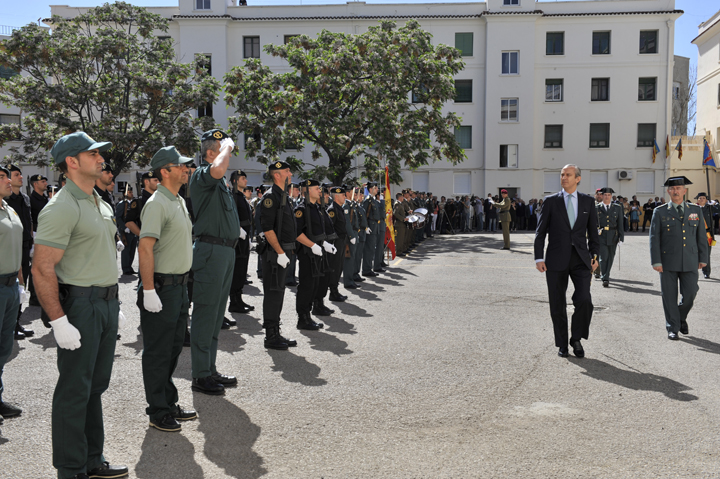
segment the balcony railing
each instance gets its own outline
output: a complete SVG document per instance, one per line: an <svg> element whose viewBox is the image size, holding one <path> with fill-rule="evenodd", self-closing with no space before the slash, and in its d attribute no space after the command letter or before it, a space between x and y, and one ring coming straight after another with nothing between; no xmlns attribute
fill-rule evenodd
<svg viewBox="0 0 720 479"><path fill-rule="evenodd" d="M14 30L19 29L19 27L10 26L4 25L0 25L0 35L6 36L10 36Z"/></svg>

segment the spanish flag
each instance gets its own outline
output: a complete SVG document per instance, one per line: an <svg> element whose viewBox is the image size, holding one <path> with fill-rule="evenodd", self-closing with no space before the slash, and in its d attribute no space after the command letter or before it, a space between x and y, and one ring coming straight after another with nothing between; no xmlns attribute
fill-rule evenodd
<svg viewBox="0 0 720 479"><path fill-rule="evenodd" d="M392 259L396 258L395 234L393 224L393 215L391 199L392 197L390 188L389 171L389 167L385 166L385 185L386 187L384 199L385 203L385 214L386 230L385 243L387 248L391 251Z"/></svg>
<svg viewBox="0 0 720 479"><path fill-rule="evenodd" d="M655 139L653 142L652 161L654 163L655 163L657 156L657 155L660 151L659 147Z"/></svg>
<svg viewBox="0 0 720 479"><path fill-rule="evenodd" d="M682 140L680 139L675 149L676 150L678 151L678 156L679 160L682 160L683 153L682 144Z"/></svg>
<svg viewBox="0 0 720 479"><path fill-rule="evenodd" d="M669 136L670 135L666 136L666 143L665 147L666 155L666 160L670 155L670 149Z"/></svg>

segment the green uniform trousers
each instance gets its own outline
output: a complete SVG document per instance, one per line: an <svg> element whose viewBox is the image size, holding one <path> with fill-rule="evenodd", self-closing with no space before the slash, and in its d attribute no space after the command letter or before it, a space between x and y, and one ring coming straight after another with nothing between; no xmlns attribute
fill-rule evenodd
<svg viewBox="0 0 720 479"><path fill-rule="evenodd" d="M363 252L362 257L362 270L363 274L371 272L373 269L373 264L375 259L375 255L377 240L377 234L373 233L366 236L366 240L364 244Z"/></svg>
<svg viewBox="0 0 720 479"><path fill-rule="evenodd" d="M17 281L13 285L7 286L0 285L0 402L2 399L2 395L4 388L2 380L3 367L10 356L13 348L13 338L15 326L18 317L19 305L19 293ZM17 272L12 274L1 276L4 277L17 276Z"/></svg>
<svg viewBox="0 0 720 479"><path fill-rule="evenodd" d="M384 258L385 248L385 244L386 228L385 222L381 223L378 233L375 236L376 242L374 264L373 263L374 269L381 269Z"/></svg>
<svg viewBox="0 0 720 479"><path fill-rule="evenodd" d="M668 332L678 332L682 323L686 322L687 316L693 305L698 289L698 270L687 272L663 271L660 275L663 307L666 319L666 327ZM678 305L678 281L679 283L679 291L682 298Z"/></svg>
<svg viewBox="0 0 720 479"><path fill-rule="evenodd" d="M510 222L511 221L507 220L506 221L502 221L501 225L503 238L504 248L510 248Z"/></svg>
<svg viewBox="0 0 720 479"><path fill-rule="evenodd" d="M354 256L354 275L356 276L360 275L365 248L367 236L364 232L359 237L356 246L356 253Z"/></svg>
<svg viewBox="0 0 720 479"><path fill-rule="evenodd" d="M235 252L232 247L217 245L196 241L193 247L193 264L192 269L194 274L193 297L193 310L191 328L191 354L192 378L202 378L207 377L216 372L216 362L218 339L219 333L226 310L232 281L235 258Z"/></svg>
<svg viewBox="0 0 720 479"><path fill-rule="evenodd" d="M57 348L57 363L59 374L52 405L52 429L53 465L58 471L58 478L65 479L98 467L103 461L104 431L101 396L108 387L110 380L117 338L119 303L117 299L103 300L94 292L88 297L68 297L61 303L68 320L81 334L81 347L74 350Z"/></svg>
<svg viewBox="0 0 720 479"><path fill-rule="evenodd" d="M350 243L350 238L346 241L350 251L350 257L345 257L343 265L343 282L345 286L355 284L354 280L353 280L355 264L355 258L357 254L357 250L358 238L355 239L355 244Z"/></svg>
<svg viewBox="0 0 720 479"><path fill-rule="evenodd" d="M711 258L711 254L712 246L708 245L708 256L707 265L704 267L702 269L704 275L709 277L711 273L711 262L710 264Z"/></svg>
<svg viewBox="0 0 720 479"><path fill-rule="evenodd" d="M142 368L144 385L147 403L146 414L154 421L160 421L164 416L177 410L178 392L173 382L172 377L177 365L179 357L183 349L184 335L188 317L189 302L186 284L165 285L156 291L162 303L162 310L155 314L140 307L140 321L143 338Z"/></svg>
<svg viewBox="0 0 720 479"><path fill-rule="evenodd" d="M610 281L610 272L613 265L615 254L616 254L617 244L611 245L600 243L599 248L599 259L601 275L601 281Z"/></svg>
<svg viewBox="0 0 720 479"><path fill-rule="evenodd" d="M396 254L400 254L404 253L405 241L405 234L406 230L402 222L396 220L395 225L395 234L396 232L395 238Z"/></svg>

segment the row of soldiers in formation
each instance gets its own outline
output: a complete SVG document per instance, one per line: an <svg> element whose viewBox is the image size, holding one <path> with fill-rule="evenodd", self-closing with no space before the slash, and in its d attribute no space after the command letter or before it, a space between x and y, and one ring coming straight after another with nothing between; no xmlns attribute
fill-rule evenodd
<svg viewBox="0 0 720 479"><path fill-rule="evenodd" d="M118 299L117 253L125 254L132 236L136 236L140 279L136 293L143 339L142 370L150 427L169 432L180 431L182 421L197 419L197 412L178 405L178 393L172 379L184 341L192 299L193 307L190 334L193 391L216 396L238 383L236 377L220 373L216 367L218 338L230 298L230 311L248 312L253 309L242 300L251 248L252 229L256 228L260 268L262 272L264 344L266 348L285 350L298 344L283 335L279 327L290 263L296 262L299 274L296 301L297 329L316 330L324 326L312 318L332 313L323 300L345 301L338 289L340 275L346 289L356 288L359 280L384 272L386 206L375 184L367 184L368 196L339 185L323 189L316 180L305 180L290 188L292 176L288 163L277 161L267 167L273 184L252 207L244 193L248 179L240 170L231 174L232 185L225 179L234 143L223 130L210 130L201 136L202 164L191 173L192 159L182 157L172 145L161 149L151 158L151 171L143 176L144 191L139 199L112 206L112 174L100 154L113 146L108 142L97 142L81 131L59 138L50 152L66 183L36 215L31 272L24 273L26 234L21 217L5 200L13 194L10 169L0 167L0 239L6 259L0 267L0 373L10 353L20 305L25 301L24 280L31 274L45 323L51 327L57 344L59 378L53 395L52 416L53 464L60 478L119 477L127 474L127 467L112 465L102 455L104 437L101 397L109 384L118 329L125 320ZM397 231L412 231L405 220L412 209L401 206L410 200L409 192L394 204ZM4 417L18 416L22 410L0 398L0 414ZM127 255L121 261L123 273L135 273ZM406 234L397 249L403 254L411 243L406 243ZM291 200L288 193L296 190L299 194Z"/></svg>

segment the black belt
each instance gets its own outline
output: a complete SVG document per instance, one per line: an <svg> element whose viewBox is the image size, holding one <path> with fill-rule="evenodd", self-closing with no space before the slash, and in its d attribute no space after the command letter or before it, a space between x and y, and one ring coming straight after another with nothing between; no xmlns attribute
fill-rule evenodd
<svg viewBox="0 0 720 479"><path fill-rule="evenodd" d="M159 287L167 286L180 285L186 285L189 280L189 272L183 274L166 274L154 273L154 281L156 289Z"/></svg>
<svg viewBox="0 0 720 479"><path fill-rule="evenodd" d="M337 233L332 233L332 234L327 236L327 240L330 241L335 241L333 240L338 239L338 237Z"/></svg>
<svg viewBox="0 0 720 479"><path fill-rule="evenodd" d="M14 285L16 281L18 276L18 272L15 272L15 273L8 274L10 275L0 277L0 285L5 286L10 286Z"/></svg>
<svg viewBox="0 0 720 479"><path fill-rule="evenodd" d="M281 243L280 245L283 250L286 251L294 251L296 247L295 244L296 243Z"/></svg>
<svg viewBox="0 0 720 479"><path fill-rule="evenodd" d="M308 234L308 238L315 243L317 243L319 244L327 239L327 236L323 234L321 235L313 236L309 236Z"/></svg>
<svg viewBox="0 0 720 479"><path fill-rule="evenodd" d="M67 295L73 297L82 297L107 300L117 299L118 295L118 286L117 284L107 287L100 287L96 286L86 287L64 284L60 284L59 287L67 292Z"/></svg>
<svg viewBox="0 0 720 479"><path fill-rule="evenodd" d="M240 226L243 227L249 226L251 225L251 221L250 220L240 221Z"/></svg>
<svg viewBox="0 0 720 479"><path fill-rule="evenodd" d="M211 244L232 247L230 248L235 248L238 241L237 239L232 240L228 239L225 239L207 235L201 235L196 238L200 241Z"/></svg>

